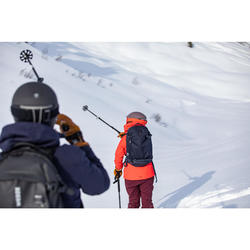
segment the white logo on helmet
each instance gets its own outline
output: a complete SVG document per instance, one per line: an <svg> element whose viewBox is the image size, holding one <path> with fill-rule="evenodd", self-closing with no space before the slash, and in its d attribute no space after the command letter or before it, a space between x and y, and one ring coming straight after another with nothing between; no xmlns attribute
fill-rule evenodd
<svg viewBox="0 0 250 250"><path fill-rule="evenodd" d="M33 94L34 98L37 98L35 99L39 98L39 93L35 93Z"/></svg>

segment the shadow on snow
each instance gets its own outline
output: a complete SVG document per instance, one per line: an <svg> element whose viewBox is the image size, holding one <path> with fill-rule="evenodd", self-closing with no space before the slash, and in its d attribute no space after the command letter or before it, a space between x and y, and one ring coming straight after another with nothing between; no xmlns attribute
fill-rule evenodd
<svg viewBox="0 0 250 250"><path fill-rule="evenodd" d="M210 180L215 172L216 171L212 171L208 172L199 177L192 177L188 176L189 179L193 181L192 182L164 196L161 200L164 199L166 199L166 200L161 203L158 207L159 208L175 208L177 207L181 200L188 196L203 185ZM169 196L170 196L167 200L166 198Z"/></svg>
<svg viewBox="0 0 250 250"><path fill-rule="evenodd" d="M117 72L113 68L109 67L100 67L95 64L87 62L80 61L68 59L62 59L62 63L63 62L68 65L81 72L90 73L92 74L90 75L98 76L102 77L114 74Z"/></svg>
<svg viewBox="0 0 250 250"><path fill-rule="evenodd" d="M41 51L46 51L46 54L48 54L53 57L61 55L62 57L62 62L81 72L90 73L93 75L98 76L106 76L111 75L116 73L116 72L113 68L109 67L100 67L93 63L82 61L64 58L64 55L68 53L74 54L79 56L83 58L92 58L97 59L105 63L109 63L109 60L100 57L96 55L93 55L81 52L80 53L81 49L77 47L70 43L62 42L54 42L48 43L44 42L37 42L32 45L32 46L40 50Z"/></svg>

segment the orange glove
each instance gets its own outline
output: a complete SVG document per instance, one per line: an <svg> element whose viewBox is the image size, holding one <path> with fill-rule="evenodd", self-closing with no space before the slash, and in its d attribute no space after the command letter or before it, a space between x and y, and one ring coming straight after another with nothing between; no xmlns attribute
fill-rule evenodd
<svg viewBox="0 0 250 250"><path fill-rule="evenodd" d="M122 175L122 170L120 170L114 169L115 180L118 180Z"/></svg>
<svg viewBox="0 0 250 250"><path fill-rule="evenodd" d="M125 135L127 134L124 132L122 132L120 133L119 134L117 137L121 138Z"/></svg>
<svg viewBox="0 0 250 250"><path fill-rule="evenodd" d="M58 114L56 124L60 126L60 131L65 137L68 142L73 145L79 146L79 147L88 145L88 143L84 141L81 130L80 129L69 117L63 114Z"/></svg>

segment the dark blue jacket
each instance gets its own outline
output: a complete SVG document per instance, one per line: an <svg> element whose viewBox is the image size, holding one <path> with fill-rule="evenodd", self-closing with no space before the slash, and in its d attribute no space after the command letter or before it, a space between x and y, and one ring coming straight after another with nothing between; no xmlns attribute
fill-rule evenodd
<svg viewBox="0 0 250 250"><path fill-rule="evenodd" d="M59 142L60 134L50 127L46 125L28 122L19 122L8 125L3 128L0 138L0 149L4 152L9 150L18 142L27 142L32 143L42 148L47 148L52 147L56 148L54 156L58 171L65 184L75 190L74 195L70 195L64 194L63 197L64 205L67 207L71 207L76 208L83 207L80 196L80 188L85 194L92 195L101 194L109 188L110 184L110 180L108 175L102 164L89 146L79 147L65 144L61 146Z"/></svg>

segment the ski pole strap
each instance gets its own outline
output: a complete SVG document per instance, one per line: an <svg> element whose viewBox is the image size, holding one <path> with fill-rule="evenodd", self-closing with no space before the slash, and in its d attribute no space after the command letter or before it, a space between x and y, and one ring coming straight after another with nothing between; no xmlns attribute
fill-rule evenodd
<svg viewBox="0 0 250 250"><path fill-rule="evenodd" d="M117 183L119 180L120 179L115 177L114 180L113 184Z"/></svg>

